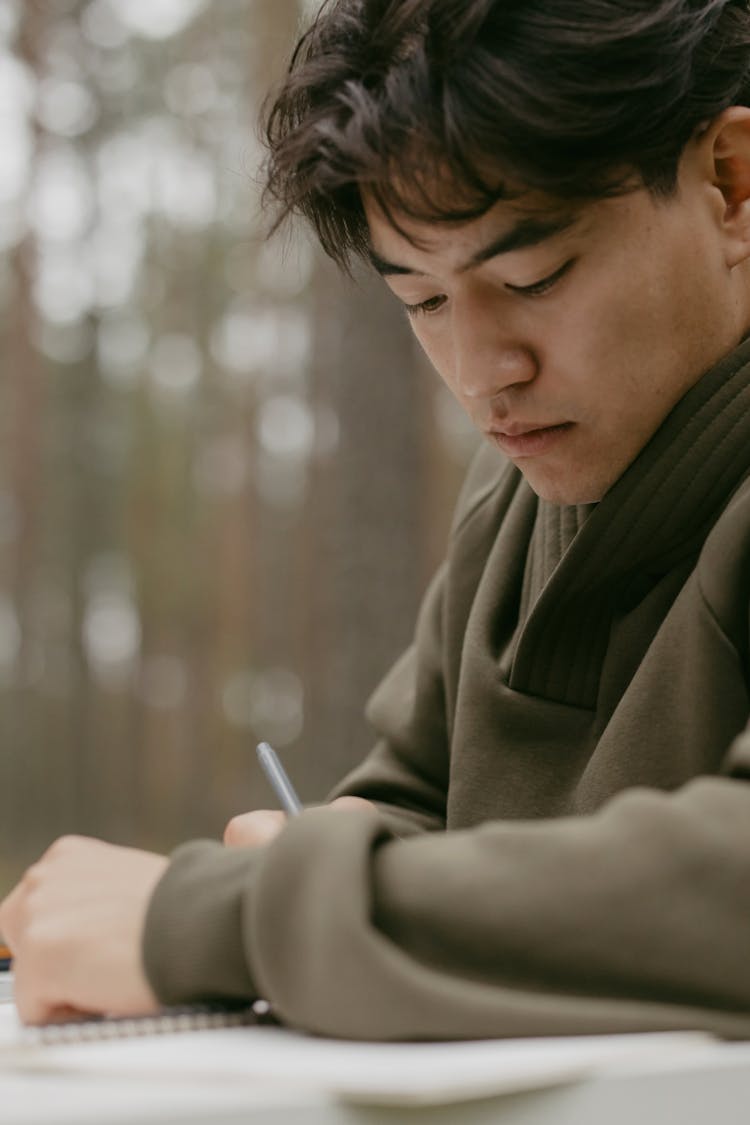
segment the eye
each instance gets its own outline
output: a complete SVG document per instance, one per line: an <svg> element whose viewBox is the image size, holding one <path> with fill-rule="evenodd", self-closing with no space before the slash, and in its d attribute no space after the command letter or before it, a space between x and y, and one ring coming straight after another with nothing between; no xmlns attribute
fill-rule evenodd
<svg viewBox="0 0 750 1125"><path fill-rule="evenodd" d="M507 288L518 295L532 297L542 296L551 290L558 281L570 270L574 263L574 260L570 260L552 274L529 286L521 286L507 285Z"/></svg>
<svg viewBox="0 0 750 1125"><path fill-rule="evenodd" d="M405 311L409 317L414 317L420 315L428 315L437 312L442 306L446 299L444 295L437 295L416 304L404 304Z"/></svg>

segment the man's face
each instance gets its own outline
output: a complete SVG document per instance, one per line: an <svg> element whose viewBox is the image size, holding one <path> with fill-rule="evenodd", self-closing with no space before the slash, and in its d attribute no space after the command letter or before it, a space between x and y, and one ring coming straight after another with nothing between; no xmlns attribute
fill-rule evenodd
<svg viewBox="0 0 750 1125"><path fill-rule="evenodd" d="M563 504L597 502L628 467L675 404L712 364L739 342L745 330L737 280L728 265L722 235L723 197L684 160L677 195L660 201L644 189L573 210L529 196L519 201L499 203L478 219L462 224L419 223L395 214L402 235L369 198L365 200L373 262L406 308L416 335L432 363L479 430L516 464L534 490L544 499Z"/></svg>

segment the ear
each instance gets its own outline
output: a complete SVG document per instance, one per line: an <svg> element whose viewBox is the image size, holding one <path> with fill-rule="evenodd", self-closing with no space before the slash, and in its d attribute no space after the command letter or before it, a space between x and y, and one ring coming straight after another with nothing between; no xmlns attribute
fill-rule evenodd
<svg viewBox="0 0 750 1125"><path fill-rule="evenodd" d="M720 216L727 249L727 263L731 268L750 257L750 108L734 106L726 110L704 128L697 139L709 162L708 170L714 187L719 190L723 203Z"/></svg>

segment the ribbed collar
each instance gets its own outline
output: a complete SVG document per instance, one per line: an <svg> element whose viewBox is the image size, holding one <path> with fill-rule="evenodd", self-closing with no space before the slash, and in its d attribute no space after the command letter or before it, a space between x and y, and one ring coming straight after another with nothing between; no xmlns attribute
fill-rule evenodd
<svg viewBox="0 0 750 1125"><path fill-rule="evenodd" d="M594 505L561 506L539 501L525 567L520 608L520 620L525 621L541 593L593 509Z"/></svg>
<svg viewBox="0 0 750 1125"><path fill-rule="evenodd" d="M540 501L527 559L521 607L521 620L508 682L512 689L580 707L595 707L601 666L614 610L635 584L656 580L697 554L711 527L750 468L750 338L739 347L714 367L683 397L633 463L597 506L560 507Z"/></svg>

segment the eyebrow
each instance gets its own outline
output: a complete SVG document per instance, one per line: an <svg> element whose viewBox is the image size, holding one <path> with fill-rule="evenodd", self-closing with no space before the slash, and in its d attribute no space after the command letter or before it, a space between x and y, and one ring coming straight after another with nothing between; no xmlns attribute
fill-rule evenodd
<svg viewBox="0 0 750 1125"><path fill-rule="evenodd" d="M570 212L556 217L545 218L531 217L522 219L507 231L473 254L469 260L457 269L459 273L465 272L497 256L538 245L570 228L577 220L577 216ZM422 275L421 271L386 260L371 247L367 250L369 262L381 276L405 275Z"/></svg>

